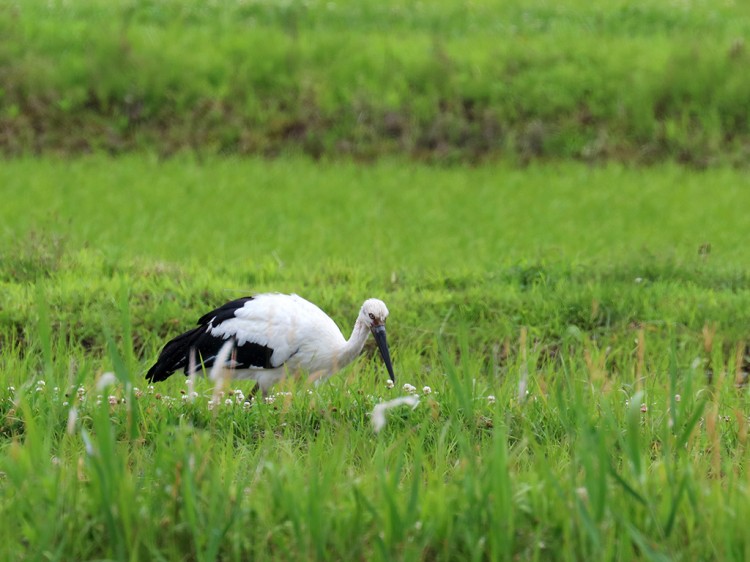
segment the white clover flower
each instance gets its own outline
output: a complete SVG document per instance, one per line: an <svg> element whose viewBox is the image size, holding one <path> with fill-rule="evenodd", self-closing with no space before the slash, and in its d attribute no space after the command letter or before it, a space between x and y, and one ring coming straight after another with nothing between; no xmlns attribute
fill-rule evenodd
<svg viewBox="0 0 750 562"><path fill-rule="evenodd" d="M210 411L214 409L215 405L215 404L214 400L210 399L207 403L207 409Z"/></svg>
<svg viewBox="0 0 750 562"><path fill-rule="evenodd" d="M431 394L432 390L431 387L427 386L424 386L422 390L423 395L427 395Z"/></svg>
<svg viewBox="0 0 750 562"><path fill-rule="evenodd" d="M640 411L643 413L646 413L648 410L648 406L644 403L642 403L640 407Z"/></svg>
<svg viewBox="0 0 750 562"><path fill-rule="evenodd" d="M182 402L187 402L189 398L188 395L183 395L181 396Z"/></svg>
<svg viewBox="0 0 750 562"><path fill-rule="evenodd" d="M385 384L388 389L392 389L395 386L393 381L389 379L387 379L385 383Z"/></svg>
<svg viewBox="0 0 750 562"><path fill-rule="evenodd" d="M57 386L53 388L53 392L56 393L60 392L59 391L59 386L58 388Z"/></svg>
<svg viewBox="0 0 750 562"><path fill-rule="evenodd" d="M487 398L488 403L491 404L495 404L496 400L496 397L493 395L488 395Z"/></svg>
<svg viewBox="0 0 750 562"><path fill-rule="evenodd" d="M14 393L16 390L14 386L8 386L7 389L9 392Z"/></svg>
<svg viewBox="0 0 750 562"><path fill-rule="evenodd" d="M680 394L675 394L674 398L675 402L679 402L681 401L681 397Z"/></svg>
<svg viewBox="0 0 750 562"><path fill-rule="evenodd" d="M247 410L252 406L252 402L250 401L247 401L243 402L243 407L246 411Z"/></svg>
<svg viewBox="0 0 750 562"><path fill-rule="evenodd" d="M227 398L225 401L225 405L228 406L232 406L233 404L233 400L231 398Z"/></svg>
<svg viewBox="0 0 750 562"><path fill-rule="evenodd" d="M274 403L275 397L274 395L270 395L266 397L265 398L265 402L268 404Z"/></svg>
<svg viewBox="0 0 750 562"><path fill-rule="evenodd" d="M108 401L110 405L115 405L118 403L118 399L116 396L112 395L111 395L109 396L108 397Z"/></svg>
<svg viewBox="0 0 750 562"><path fill-rule="evenodd" d="M149 385L147 388L149 394L153 394L154 392L154 387L153 385Z"/></svg>
<svg viewBox="0 0 750 562"><path fill-rule="evenodd" d="M46 386L46 382L43 380L38 380L36 384L38 388L39 387L44 387Z"/></svg>
<svg viewBox="0 0 750 562"><path fill-rule="evenodd" d="M408 383L407 383L403 385L402 390L405 392L412 394L416 391L416 387Z"/></svg>

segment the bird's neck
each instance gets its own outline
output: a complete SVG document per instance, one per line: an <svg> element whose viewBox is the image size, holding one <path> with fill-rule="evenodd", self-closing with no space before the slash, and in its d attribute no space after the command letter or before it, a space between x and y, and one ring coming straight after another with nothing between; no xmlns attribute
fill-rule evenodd
<svg viewBox="0 0 750 562"><path fill-rule="evenodd" d="M369 330L365 323L357 319L351 335L349 339L344 345L339 355L339 360L341 368L351 362L362 350L369 334Z"/></svg>

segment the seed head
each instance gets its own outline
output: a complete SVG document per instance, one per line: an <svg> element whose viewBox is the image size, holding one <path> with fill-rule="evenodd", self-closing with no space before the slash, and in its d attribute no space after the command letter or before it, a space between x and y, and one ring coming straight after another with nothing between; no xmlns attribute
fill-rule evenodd
<svg viewBox="0 0 750 562"><path fill-rule="evenodd" d="M382 430L386 423L386 418L385 414L387 410L403 405L409 405L414 409L419 403L419 399L415 396L402 396L389 401L377 404L373 409L371 415L371 421L374 431L377 433Z"/></svg>
<svg viewBox="0 0 750 562"><path fill-rule="evenodd" d="M97 382L96 386L97 390L102 391L106 389L106 388L115 384L117 380L116 375L111 372L103 373Z"/></svg>

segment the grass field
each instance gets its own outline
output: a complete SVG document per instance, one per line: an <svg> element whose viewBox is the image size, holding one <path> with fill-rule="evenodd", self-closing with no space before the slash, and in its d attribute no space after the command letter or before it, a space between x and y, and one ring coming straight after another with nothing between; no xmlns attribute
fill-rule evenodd
<svg viewBox="0 0 750 562"><path fill-rule="evenodd" d="M2 559L233 560L345 559L414 560L748 559L748 534L746 345L750 315L747 285L748 178L740 172L718 167L698 173L671 165L642 168L572 164L441 168L384 160L370 166L302 160L178 159L163 162L141 154L118 158L6 160L0 170L3 192L0 276L0 506ZM272 402L243 406L248 384L233 384L215 405L210 382L199 380L193 400L181 375L150 389L142 376L162 344L211 307L236 296L264 290L296 291L323 306L347 333L363 298L378 295L390 306L389 334L399 385L390 390L374 348L327 384L310 388L299 380L280 386ZM375 434L368 415L377 402L405 394L402 383L414 385L420 404L391 411L384 431ZM96 382L106 371L117 374L115 384L99 389Z"/></svg>
<svg viewBox="0 0 750 562"><path fill-rule="evenodd" d="M378 1L0 0L0 560L425 560L750 560L750 474L748 470L750 286L749 61L750 10L740 2L657 0ZM202 377L191 387L181 375L149 387L143 376L165 342L224 301L262 291L297 292L324 308L347 335L365 297L381 297L391 312L387 330L398 384L390 389L375 346L323 386L288 379L266 401L246 402L247 382L218 388ZM377 404L413 393L420 402L390 410L382 432L373 428L371 413Z"/></svg>
<svg viewBox="0 0 750 562"><path fill-rule="evenodd" d="M7 154L123 152L142 147L168 156L177 152L272 155L296 151L319 157L345 154L360 160L405 153L422 160L474 162L500 158L512 161L557 158L648 163L673 159L699 167L721 163L746 167L750 143L748 114L750 13L744 3L666 0L620 0L598 4L579 0L551 3L546 0L404 2L385 0L372 5L356 1L292 0L288 2L173 0L163 2L88 0L79 1L3 0L0 11L0 152Z"/></svg>

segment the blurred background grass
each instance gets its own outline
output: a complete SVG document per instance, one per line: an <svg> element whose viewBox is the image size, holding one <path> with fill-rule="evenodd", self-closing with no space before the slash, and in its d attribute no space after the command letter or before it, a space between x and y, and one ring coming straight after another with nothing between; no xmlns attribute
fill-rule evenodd
<svg viewBox="0 0 750 562"><path fill-rule="evenodd" d="M747 42L750 24L745 4L648 0L590 3L574 0L553 4L544 1L412 2L383 1L371 6L353 1L228 2L170 1L166 2L85 0L77 3L3 0L0 13L0 150L7 154L48 152L73 153L149 148L163 154L185 151L273 155L300 151L317 157L346 155L366 159L397 153L430 160L474 162L497 156L524 163L535 158L575 158L589 161L620 160L647 163L670 158L701 167L719 162L743 166L750 151L750 74Z"/></svg>
<svg viewBox="0 0 750 562"><path fill-rule="evenodd" d="M672 163L638 169L615 164L599 167L563 162L519 168L505 165L438 167L387 159L366 166L349 162L315 162L306 157L197 159L183 156L163 161L154 156L130 155L115 158L100 156L68 160L28 158L8 160L0 171L5 194L0 214L0 313L5 341L34 340L36 288L43 287L56 333L68 335L77 347L104 349L106 325L119 317L116 295L124 283L129 287L137 356L151 357L164 337L202 315L204 309L243 295L265 291L300 292L341 321L354 316L364 297L385 295L397 318L391 336L424 349L434 348L436 335L455 339L459 328L469 331L473 349L485 352L526 327L532 336L553 347L589 334L625 346L639 326L650 325L661 339L680 334L700 343L706 325L718 327L729 345L747 339L748 246L742 242L748 229L749 180L744 172L721 166L698 172Z"/></svg>
<svg viewBox="0 0 750 562"><path fill-rule="evenodd" d="M0 214L0 242L7 247L17 244L19 232L31 237L40 224L71 251L94 247L110 258L161 260L230 270L263 258L289 266L331 262L358 266L388 278L392 269L403 271L439 270L445 273L465 269L488 271L522 262L556 261L576 265L606 263L614 255L619 263L637 263L655 256L689 265L710 260L712 266L730 267L750 260L750 248L739 240L750 228L750 180L744 172L723 167L699 172L675 165L641 168L620 166L593 167L567 162L521 169L506 165L442 168L388 159L366 166L343 162L316 162L303 157L268 160L256 158L223 158L204 161L183 157L166 161L138 155L117 158L93 157L70 160L25 158L6 161L0 170L4 198Z"/></svg>

